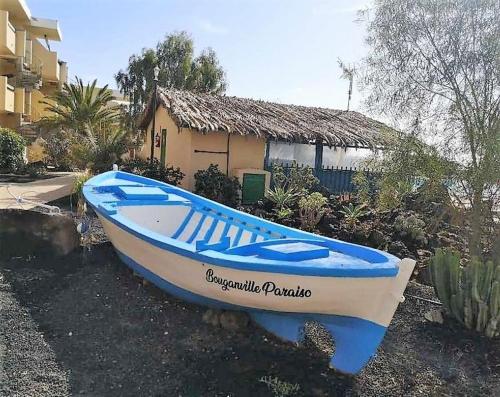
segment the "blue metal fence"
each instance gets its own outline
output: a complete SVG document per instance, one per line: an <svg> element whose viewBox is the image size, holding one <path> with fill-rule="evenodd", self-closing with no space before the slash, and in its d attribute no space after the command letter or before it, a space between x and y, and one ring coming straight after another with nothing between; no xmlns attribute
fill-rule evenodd
<svg viewBox="0 0 500 397"><path fill-rule="evenodd" d="M314 174L319 180L321 185L327 189L333 194L346 194L351 193L355 190L355 186L353 182L353 178L356 173L361 171L365 172L370 180L372 180L377 176L373 171L366 169L359 169L355 167L323 167L321 168L312 168ZM278 164L283 167L285 174L288 175L292 167L304 167L304 165L295 165L283 163ZM265 168L272 173L272 164L270 164Z"/></svg>

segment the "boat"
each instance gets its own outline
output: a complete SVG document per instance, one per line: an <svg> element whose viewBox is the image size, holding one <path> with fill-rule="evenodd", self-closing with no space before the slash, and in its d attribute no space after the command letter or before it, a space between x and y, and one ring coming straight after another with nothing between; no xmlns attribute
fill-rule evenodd
<svg viewBox="0 0 500 397"><path fill-rule="evenodd" d="M402 259L375 249L333 239L280 225L217 203L177 187L140 176L119 171L110 171L88 179L83 188L84 197L99 218L106 233L122 261L140 275L169 293L191 302L226 310L244 310L260 326L284 340L297 343L302 339L304 323L315 320L329 331L335 343L335 352L330 361L330 367L347 374L357 374L375 353L397 308L415 264L412 259Z"/></svg>

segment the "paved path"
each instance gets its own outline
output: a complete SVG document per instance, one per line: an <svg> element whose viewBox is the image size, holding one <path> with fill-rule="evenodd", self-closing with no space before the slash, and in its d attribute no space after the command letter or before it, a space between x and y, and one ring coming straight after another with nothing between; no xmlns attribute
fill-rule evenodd
<svg viewBox="0 0 500 397"><path fill-rule="evenodd" d="M78 173L69 172L67 173L57 173L63 175L56 177L28 183L0 183L0 209L13 208L21 208L28 209L34 207L34 204L24 203L18 203L13 196L19 197L20 196L25 199L34 201L40 203L46 203L69 195L72 191L74 182Z"/></svg>

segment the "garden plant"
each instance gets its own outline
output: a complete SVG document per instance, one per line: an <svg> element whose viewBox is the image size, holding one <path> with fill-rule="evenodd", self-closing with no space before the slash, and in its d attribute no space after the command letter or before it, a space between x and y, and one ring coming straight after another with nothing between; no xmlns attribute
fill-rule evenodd
<svg viewBox="0 0 500 397"><path fill-rule="evenodd" d="M0 172L14 172L21 168L24 163L23 155L26 145L24 138L16 132L7 128L0 128Z"/></svg>

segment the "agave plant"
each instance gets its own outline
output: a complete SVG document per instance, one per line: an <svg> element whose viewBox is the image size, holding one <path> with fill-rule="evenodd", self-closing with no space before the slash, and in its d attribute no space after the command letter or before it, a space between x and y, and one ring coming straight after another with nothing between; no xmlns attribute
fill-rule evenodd
<svg viewBox="0 0 500 397"><path fill-rule="evenodd" d="M288 189L281 186L277 186L272 189L268 191L268 197L270 201L274 203L277 210L281 210L293 206L298 199L300 195L292 189Z"/></svg>
<svg viewBox="0 0 500 397"><path fill-rule="evenodd" d="M344 219L347 224L352 225L356 224L360 218L368 214L370 212L366 208L366 204L362 204L354 206L351 202L348 206L343 206L343 209L339 211L344 215Z"/></svg>

